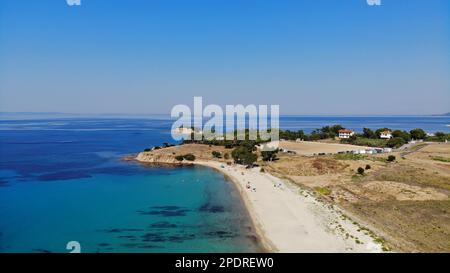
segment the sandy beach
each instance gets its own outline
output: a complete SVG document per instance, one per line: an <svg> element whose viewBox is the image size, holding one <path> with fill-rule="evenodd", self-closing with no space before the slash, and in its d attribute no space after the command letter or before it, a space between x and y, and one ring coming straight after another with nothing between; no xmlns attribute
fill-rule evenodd
<svg viewBox="0 0 450 273"><path fill-rule="evenodd" d="M197 161L196 164L213 168L225 174L236 186L242 197L264 246L269 252L295 253L300 252L382 252L382 246L374 242L374 239L357 224L343 215L339 210L318 200L310 194L291 184L269 174L260 172L260 168L247 169L238 165L228 165L214 161Z"/></svg>

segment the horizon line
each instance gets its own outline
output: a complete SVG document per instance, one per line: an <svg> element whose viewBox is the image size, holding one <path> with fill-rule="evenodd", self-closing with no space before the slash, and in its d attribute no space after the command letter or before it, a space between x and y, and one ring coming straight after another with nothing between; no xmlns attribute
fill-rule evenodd
<svg viewBox="0 0 450 273"><path fill-rule="evenodd" d="M90 113L88 112L84 113L80 112L76 113L70 112L66 112L50 111L46 112L24 111L0 111L0 115L73 115L78 116L82 115L89 116L142 116L171 116L167 113L117 113L112 112L96 113ZM291 117L302 116L357 116L361 117L374 116L443 116L441 117L449 116L450 111L446 113L436 114L389 114L349 114L325 113L317 114L319 113L306 114L302 113L290 114L280 114L280 117L286 117L293 116Z"/></svg>

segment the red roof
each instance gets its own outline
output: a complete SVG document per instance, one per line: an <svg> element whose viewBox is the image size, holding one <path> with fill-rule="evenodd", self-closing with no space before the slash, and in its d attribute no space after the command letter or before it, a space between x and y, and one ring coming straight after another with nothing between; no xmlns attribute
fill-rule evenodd
<svg viewBox="0 0 450 273"><path fill-rule="evenodd" d="M354 131L346 129L342 129L342 130L337 131L340 133L351 133Z"/></svg>

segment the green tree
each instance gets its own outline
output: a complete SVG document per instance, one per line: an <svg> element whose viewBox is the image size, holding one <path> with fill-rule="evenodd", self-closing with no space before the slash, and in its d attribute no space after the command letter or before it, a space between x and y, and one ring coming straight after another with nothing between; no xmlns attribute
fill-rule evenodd
<svg viewBox="0 0 450 273"><path fill-rule="evenodd" d="M396 130L392 132L392 136L395 138L397 137L402 138L405 142L409 142L411 140L411 136L408 132L399 130Z"/></svg>
<svg viewBox="0 0 450 273"><path fill-rule="evenodd" d="M196 159L195 155L194 155L190 153L188 154L187 154L183 156L184 158L185 159L189 161L195 161L195 157Z"/></svg>
<svg viewBox="0 0 450 273"><path fill-rule="evenodd" d="M309 138L311 140L316 140L320 139L333 138L337 136L338 135L338 131L344 129L344 127L340 125L334 125L332 126L325 126L319 129L313 130Z"/></svg>
<svg viewBox="0 0 450 273"><path fill-rule="evenodd" d="M245 165L253 165L253 164L257 159L257 155L255 154L250 150L246 147L242 146L239 146L233 150L231 154L233 159L235 163Z"/></svg>
<svg viewBox="0 0 450 273"><path fill-rule="evenodd" d="M427 135L425 131L423 129L417 128L410 131L411 138L412 137L414 139L425 139Z"/></svg>
<svg viewBox="0 0 450 273"><path fill-rule="evenodd" d="M222 156L222 154L220 152L216 151L212 151L212 156L215 158L221 158Z"/></svg>
<svg viewBox="0 0 450 273"><path fill-rule="evenodd" d="M277 156L276 156L278 152L278 149L277 149L273 151L263 151L261 152L262 160L265 161L273 161L277 159Z"/></svg>
<svg viewBox="0 0 450 273"><path fill-rule="evenodd" d="M445 140L446 136L447 135L443 132L437 132L435 133L435 137L436 137L440 139Z"/></svg>
<svg viewBox="0 0 450 273"><path fill-rule="evenodd" d="M363 128L363 137L368 138L377 138L377 136L374 131L368 128Z"/></svg>
<svg viewBox="0 0 450 273"><path fill-rule="evenodd" d="M396 157L392 155L389 155L387 159L388 162L392 162L396 160Z"/></svg>
<svg viewBox="0 0 450 273"><path fill-rule="evenodd" d="M399 137L396 137L389 139L387 143L386 144L387 146L392 148L396 148L400 147L406 143L406 142L403 138Z"/></svg>
<svg viewBox="0 0 450 273"><path fill-rule="evenodd" d="M333 125L330 129L330 133L334 134L334 136L337 136L339 134L339 130L346 129L343 126L339 125Z"/></svg>

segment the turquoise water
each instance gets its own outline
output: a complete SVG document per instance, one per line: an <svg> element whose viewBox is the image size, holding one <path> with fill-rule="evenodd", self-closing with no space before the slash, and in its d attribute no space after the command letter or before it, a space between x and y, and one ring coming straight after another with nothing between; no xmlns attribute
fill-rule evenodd
<svg viewBox="0 0 450 273"><path fill-rule="evenodd" d="M210 169L199 167L186 167L173 169L159 169L155 172L144 172L124 177L104 174L88 178L59 181L21 183L0 189L1 211L0 229L2 231L1 252L65 252L66 242L77 241L81 244L83 252L228 252L257 251L251 227L238 196L230 183L224 181L224 176Z"/></svg>
<svg viewBox="0 0 450 273"><path fill-rule="evenodd" d="M79 241L82 252L255 252L260 250L248 216L232 184L226 181L223 175L213 170L201 167L161 168L144 166L136 162L126 162L121 160L124 156L170 140L170 120L88 119L59 119L55 120L32 120L0 121L0 252L68 252L65 245L70 241Z"/></svg>
<svg viewBox="0 0 450 273"><path fill-rule="evenodd" d="M133 162L121 161L122 157L165 142L171 142L170 133L172 121L163 117L141 118L62 118L50 118L8 117L0 119L0 252L68 252L65 245L70 241L79 241L82 252L255 252L260 250L247 214L232 184L226 181L222 175L210 169L200 167L166 168L149 167ZM364 127L374 128L387 127L403 129L422 128L429 132L442 131L449 132L450 117L282 117L280 123L283 129L302 129L308 132L321 126L340 123L359 132Z"/></svg>

